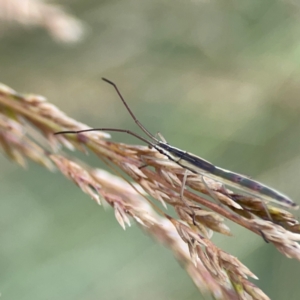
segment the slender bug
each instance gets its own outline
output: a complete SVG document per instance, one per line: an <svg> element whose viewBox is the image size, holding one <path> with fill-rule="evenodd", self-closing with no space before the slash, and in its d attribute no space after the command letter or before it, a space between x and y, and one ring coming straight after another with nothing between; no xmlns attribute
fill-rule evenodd
<svg viewBox="0 0 300 300"><path fill-rule="evenodd" d="M283 206L291 208L298 209L298 205L292 201L289 197L266 185L239 174L216 166L200 157L177 148L170 145L163 139L160 140L147 130L141 122L135 116L120 92L116 84L105 78L101 78L106 82L113 86L132 118L141 130L147 135L149 139L147 139L129 130L110 128L98 128L75 131L61 131L54 134L74 134L93 131L107 131L122 132L133 136L149 145L174 162L186 169L202 176L202 180L204 180L203 176L210 178L247 193L248 194L261 199L267 202L271 201Z"/></svg>

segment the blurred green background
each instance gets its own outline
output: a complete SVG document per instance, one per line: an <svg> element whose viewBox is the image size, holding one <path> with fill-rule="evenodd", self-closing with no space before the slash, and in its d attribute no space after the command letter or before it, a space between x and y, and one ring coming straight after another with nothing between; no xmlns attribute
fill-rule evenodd
<svg viewBox="0 0 300 300"><path fill-rule="evenodd" d="M101 80L102 75L115 81L139 118L154 133L160 131L171 144L199 155L222 167L256 178L288 194L299 203L300 138L300 8L297 1L268 1L244 0L240 1L200 0L187 1L179 0L118 0L105 1L93 0L67 0L59 2L84 23L86 33L81 43L69 45L55 42L43 28L8 27L0 36L0 81L21 92L42 94L71 116L91 126L104 126L137 130L113 89ZM0 190L0 292L3 299L61 299L66 300L86 299L202 299L198 291L167 249L155 243L135 225L124 232L114 218L113 211L98 206L58 173L52 174L31 163L24 171L1 155ZM259 237L227 222L234 234L233 238L215 234L213 240L216 245L236 256L260 278L256 284L273 299L300 299L300 262L286 258ZM124 135L113 134L114 140L132 143L139 142ZM87 161L96 167L100 164L95 157L88 157Z"/></svg>

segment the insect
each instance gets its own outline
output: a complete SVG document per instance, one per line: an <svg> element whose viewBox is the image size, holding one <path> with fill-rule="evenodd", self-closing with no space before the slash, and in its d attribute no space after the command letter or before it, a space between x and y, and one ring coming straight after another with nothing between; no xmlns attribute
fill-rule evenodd
<svg viewBox="0 0 300 300"><path fill-rule="evenodd" d="M74 134L92 131L107 131L122 132L133 136L149 145L165 156L185 169L197 174L201 175L203 181L203 176L210 178L242 191L250 195L261 199L267 202L271 201L283 206L291 208L298 209L298 205L287 196L270 187L259 182L251 179L245 176L216 166L200 157L170 145L160 136L161 140L160 140L147 130L145 126L138 120L123 97L115 83L105 78L101 78L106 82L113 86L127 110L139 128L147 135L149 139L143 137L129 130L110 128L98 128L75 131L61 131L54 134L67 134L69 133Z"/></svg>

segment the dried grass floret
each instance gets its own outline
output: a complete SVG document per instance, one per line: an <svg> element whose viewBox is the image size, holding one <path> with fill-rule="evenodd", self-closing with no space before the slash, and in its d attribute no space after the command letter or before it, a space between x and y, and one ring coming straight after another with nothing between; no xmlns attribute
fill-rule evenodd
<svg viewBox="0 0 300 300"><path fill-rule="evenodd" d="M69 14L67 14L61 6L45 3L41 0L0 0L0 21L2 21L2 28L4 23L11 25L13 23L17 23L27 27L33 27L40 26L45 28L56 41L67 43L72 43L80 41L84 32L83 24L77 19Z"/></svg>

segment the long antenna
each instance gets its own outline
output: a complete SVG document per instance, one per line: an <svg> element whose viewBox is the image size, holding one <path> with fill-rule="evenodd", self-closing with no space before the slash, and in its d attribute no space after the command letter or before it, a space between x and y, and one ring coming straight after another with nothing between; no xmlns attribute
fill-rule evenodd
<svg viewBox="0 0 300 300"><path fill-rule="evenodd" d="M54 135L67 134L77 134L86 132L99 131L107 131L125 133L135 137L140 140L157 150L160 153L164 155L172 161L182 166L181 164L176 161L173 157L161 148L156 144L131 131L129 130L124 129L108 128L91 128L93 129L88 129L76 131L62 131L54 133ZM189 169L188 167L185 168ZM161 142L158 143L161 144Z"/></svg>
<svg viewBox="0 0 300 300"><path fill-rule="evenodd" d="M98 131L104 131L119 132L128 134L135 137L140 140L152 147L156 149L156 145L150 141L135 133L129 130L124 129L108 128L91 128L93 129L88 129L76 131L62 131L54 133L54 135L65 134L77 134L85 132Z"/></svg>
<svg viewBox="0 0 300 300"><path fill-rule="evenodd" d="M114 87L124 105L134 121L144 133L154 141L159 143L160 141L144 127L144 126L136 117L130 108L122 95L119 90L116 84L113 82L105 78L102 78L102 80L108 83ZM119 132L123 132L125 131L120 131L119 129ZM134 136L138 137L135 134L134 135ZM132 135L133 134L129 133L130 134ZM149 142L148 143L149 145Z"/></svg>

